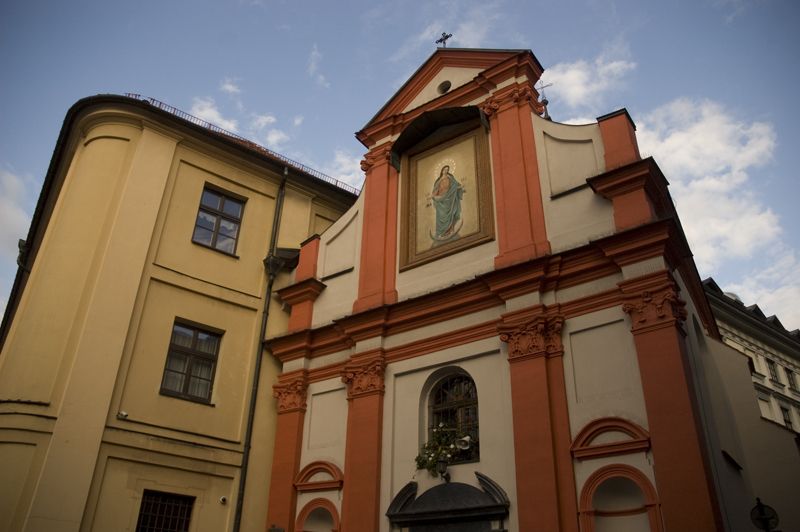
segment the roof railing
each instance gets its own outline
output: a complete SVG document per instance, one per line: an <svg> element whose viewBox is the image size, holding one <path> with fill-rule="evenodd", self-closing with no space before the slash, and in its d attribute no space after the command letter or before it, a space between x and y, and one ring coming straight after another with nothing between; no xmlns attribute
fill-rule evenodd
<svg viewBox="0 0 800 532"><path fill-rule="evenodd" d="M309 167L286 156L258 144L250 140L165 103L154 98L144 96L134 93L125 93L124 96L148 103L153 106L185 120L221 135L227 136L253 150L265 154L315 178L335 186L353 194L359 195L360 190L349 184Z"/></svg>

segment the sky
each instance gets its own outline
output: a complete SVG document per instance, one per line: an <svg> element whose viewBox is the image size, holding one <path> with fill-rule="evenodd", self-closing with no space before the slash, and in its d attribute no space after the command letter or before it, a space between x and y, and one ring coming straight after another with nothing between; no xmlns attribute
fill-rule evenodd
<svg viewBox="0 0 800 532"><path fill-rule="evenodd" d="M356 186L364 179L358 164L366 149L353 137L435 49L435 41L444 30L453 35L448 46L531 49L543 65L550 114L558 122L582 123L625 106L636 124L641 154L653 156L665 174L702 277L713 276L720 286L779 318L789 330L800 327L800 178L800 113L796 94L800 78L800 4L795 0L514 1L494 0L373 1L367 2L232 0L88 1L3 0L0 4L0 310L5 306L16 269L17 241L25 236L62 122L69 107L82 97L104 93L136 93L156 98Z"/></svg>

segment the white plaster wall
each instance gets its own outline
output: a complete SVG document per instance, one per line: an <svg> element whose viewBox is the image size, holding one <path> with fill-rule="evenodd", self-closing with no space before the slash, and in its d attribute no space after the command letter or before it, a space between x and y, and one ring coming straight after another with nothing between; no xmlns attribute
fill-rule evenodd
<svg viewBox="0 0 800 532"><path fill-rule="evenodd" d="M304 421L303 437L300 468L305 467L309 463L320 460L334 463L344 472L344 465L348 404L345 386L338 377L310 384L307 391L307 409Z"/></svg>
<svg viewBox="0 0 800 532"><path fill-rule="evenodd" d="M584 426L595 419L613 416L629 420L647 429L648 425L636 351L627 317L619 306L598 311L567 320L563 327L564 355L564 370L572 438L574 438Z"/></svg>
<svg viewBox="0 0 800 532"><path fill-rule="evenodd" d="M483 70L479 68L443 67L423 88L403 110L403 112L407 112L424 104L440 96L437 89L440 84L445 81L451 81L450 92L470 81Z"/></svg>
<svg viewBox="0 0 800 532"><path fill-rule="evenodd" d="M603 173L605 169L604 149L598 124L571 125L548 121L532 113L538 165L547 233L553 253L569 249L614 232L613 209L610 201L596 195L586 183L586 178Z"/></svg>
<svg viewBox="0 0 800 532"><path fill-rule="evenodd" d="M364 194L361 194L355 204L320 236L320 245L317 268L317 278L326 284L326 287L315 302L312 327L318 327L335 319L349 315L352 311L352 305L357 296L362 234L362 219Z"/></svg>
<svg viewBox="0 0 800 532"><path fill-rule="evenodd" d="M451 366L460 368L468 372L475 382L478 394L481 453L480 462L455 465L449 468L453 481L465 483L479 487L473 471L479 471L496 481L506 492L512 502L507 526L509 530L516 530L517 512L509 371L507 356L504 346L497 337L447 349L436 353L390 364L386 370L386 390L384 406L382 468L381 487L381 508L385 511L393 498L410 480L418 481L418 496L442 480L432 478L426 471L416 471L414 459L427 437L426 417L427 413L424 392L429 377L437 370ZM381 531L390 531L389 519L381 518Z"/></svg>

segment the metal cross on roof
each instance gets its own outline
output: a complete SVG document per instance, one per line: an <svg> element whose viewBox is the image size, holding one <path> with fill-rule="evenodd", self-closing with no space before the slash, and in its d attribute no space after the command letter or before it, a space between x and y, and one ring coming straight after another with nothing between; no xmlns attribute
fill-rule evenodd
<svg viewBox="0 0 800 532"><path fill-rule="evenodd" d="M443 48L446 48L446 41L453 36L451 34L444 32L442 32L442 37L435 41L436 44L441 44Z"/></svg>

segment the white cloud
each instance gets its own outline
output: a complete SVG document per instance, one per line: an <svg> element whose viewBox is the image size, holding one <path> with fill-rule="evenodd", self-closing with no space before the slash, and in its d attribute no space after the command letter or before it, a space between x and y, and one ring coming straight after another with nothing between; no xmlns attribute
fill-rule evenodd
<svg viewBox="0 0 800 532"><path fill-rule="evenodd" d="M463 2L457 5L449 1L440 1L428 4L423 19L427 22L423 28L406 39L400 46L388 59L393 62L401 61L416 55L427 47L432 52L436 46L435 42L445 30L453 34L447 45L453 47L485 47L491 41L491 37L497 35L497 29L504 15L499 2Z"/></svg>
<svg viewBox="0 0 800 532"><path fill-rule="evenodd" d="M23 207L28 205L32 202L31 198L36 187L32 179L21 176L6 170L0 169L0 260L7 261L15 261L18 255L18 240L26 237L31 218Z"/></svg>
<svg viewBox="0 0 800 532"><path fill-rule="evenodd" d="M304 119L304 115L296 115L293 119L293 124L295 127L299 127L303 123Z"/></svg>
<svg viewBox="0 0 800 532"><path fill-rule="evenodd" d="M639 126L637 134L642 153L654 155L671 184L671 191L700 271L708 273L716 269L727 260L749 258L779 241L781 230L777 215L759 201L755 188L749 182L749 172L770 161L776 142L774 130L770 124L760 122L744 123L715 101L676 99L637 120Z"/></svg>
<svg viewBox="0 0 800 532"><path fill-rule="evenodd" d="M260 115L256 115L253 119L251 123L251 127L259 131L270 125L271 125L277 122L277 120L275 116L268 113Z"/></svg>
<svg viewBox="0 0 800 532"><path fill-rule="evenodd" d="M724 285L723 290L734 292L741 297L746 306L758 302L759 306L767 315L774 314L789 331L800 327L800 275L800 262L795 251L780 245L769 253L770 264L764 269L757 269L752 271L740 281Z"/></svg>
<svg viewBox="0 0 800 532"><path fill-rule="evenodd" d="M210 123L232 132L237 132L238 124L237 120L224 118L217 107L213 98L208 97L206 98L194 98L190 113L195 116Z"/></svg>
<svg viewBox="0 0 800 532"><path fill-rule="evenodd" d="M324 75L319 72L319 66L323 56L319 50L317 44L314 43L309 57L307 69L308 74L319 85L325 88L330 87L330 84Z"/></svg>
<svg viewBox="0 0 800 532"><path fill-rule="evenodd" d="M225 93L233 95L241 94L241 90L234 79L230 78L225 78L220 84L220 90Z"/></svg>
<svg viewBox="0 0 800 532"><path fill-rule="evenodd" d="M290 139L289 135L283 131L275 128L268 131L265 138L265 142L267 146L271 149L278 151L282 149L283 145Z"/></svg>
<svg viewBox="0 0 800 532"><path fill-rule="evenodd" d="M342 181L359 188L362 186L365 177L363 172L360 167L361 157L342 150L335 150L333 160L323 167L323 172Z"/></svg>
<svg viewBox="0 0 800 532"><path fill-rule="evenodd" d="M543 84L553 84L546 90L550 95L550 103L559 106L563 104L573 110L578 109L596 113L602 109L607 95L623 86L626 76L636 68L636 63L630 60L628 49L623 43L617 42L610 45L599 55L592 60L580 59L576 61L560 63L546 69L542 77Z"/></svg>

